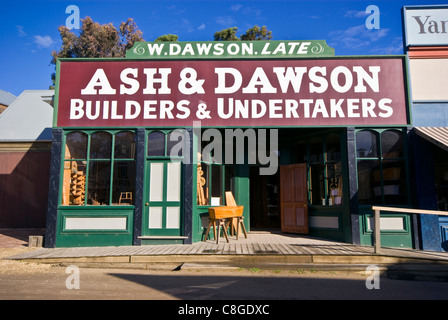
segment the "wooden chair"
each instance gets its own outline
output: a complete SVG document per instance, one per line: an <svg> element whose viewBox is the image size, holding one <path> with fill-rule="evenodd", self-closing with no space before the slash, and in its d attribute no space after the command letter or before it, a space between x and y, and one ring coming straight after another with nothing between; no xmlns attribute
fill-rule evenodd
<svg viewBox="0 0 448 320"><path fill-rule="evenodd" d="M122 203L122 201L129 201L129 204L133 205L132 204L132 192L122 192L120 193L119 202L120 206Z"/></svg>

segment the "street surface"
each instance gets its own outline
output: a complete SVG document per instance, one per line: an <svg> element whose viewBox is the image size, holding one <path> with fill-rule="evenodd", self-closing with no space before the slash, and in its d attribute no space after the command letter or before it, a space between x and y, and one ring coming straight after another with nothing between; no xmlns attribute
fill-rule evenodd
<svg viewBox="0 0 448 320"><path fill-rule="evenodd" d="M7 260L3 258L25 252L28 248L0 249L0 300L130 300L241 300L254 303L258 300L413 300L448 300L448 282L412 281L390 279L381 276L377 280L377 288L368 289L368 278L371 273L363 273L336 271L320 271L293 269L289 270L260 270L256 267L248 269L182 268L178 271L166 270L110 269L64 267Z"/></svg>

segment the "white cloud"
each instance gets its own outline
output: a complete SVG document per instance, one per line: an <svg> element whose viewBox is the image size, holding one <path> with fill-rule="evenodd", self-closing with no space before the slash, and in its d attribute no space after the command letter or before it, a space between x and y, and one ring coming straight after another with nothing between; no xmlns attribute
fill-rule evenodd
<svg viewBox="0 0 448 320"><path fill-rule="evenodd" d="M377 46L371 49L370 52L371 54L386 55L399 54L403 54L403 42L402 37L395 37L388 45L384 46Z"/></svg>
<svg viewBox="0 0 448 320"><path fill-rule="evenodd" d="M216 18L216 23L224 26L229 27L233 26L236 22L232 17L228 16L221 16Z"/></svg>
<svg viewBox="0 0 448 320"><path fill-rule="evenodd" d="M234 4L236 5L232 5L230 9L230 10L234 12L238 12L242 7L242 5L240 4Z"/></svg>
<svg viewBox="0 0 448 320"><path fill-rule="evenodd" d="M24 27L19 25L16 25L16 27L18 31L18 36L20 37L24 37L28 34L25 33L23 29L24 29Z"/></svg>
<svg viewBox="0 0 448 320"><path fill-rule="evenodd" d="M55 42L50 36L46 35L45 36L35 35L34 38L34 42L38 47L39 48L48 48L52 46Z"/></svg>
<svg viewBox="0 0 448 320"><path fill-rule="evenodd" d="M197 30L205 30L206 26L205 23L203 23L199 26L198 26Z"/></svg>
<svg viewBox="0 0 448 320"><path fill-rule="evenodd" d="M333 31L329 33L329 41L334 43L339 44L347 48L353 49L357 49L366 47L371 45L377 41L387 36L390 30L386 28L378 29L372 29L370 30L366 28L365 24L352 27L345 30L339 30Z"/></svg>
<svg viewBox="0 0 448 320"><path fill-rule="evenodd" d="M364 12L366 11L348 10L344 15L344 17L348 17L353 18L351 17L357 18L366 17L369 13Z"/></svg>

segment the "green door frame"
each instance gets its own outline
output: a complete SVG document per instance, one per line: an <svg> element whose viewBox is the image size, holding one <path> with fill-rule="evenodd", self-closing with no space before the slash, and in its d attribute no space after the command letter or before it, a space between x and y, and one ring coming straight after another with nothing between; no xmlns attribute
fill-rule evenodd
<svg viewBox="0 0 448 320"><path fill-rule="evenodd" d="M146 163L144 183L144 213L142 219L142 236L182 236L182 231L183 212L182 207L182 166L180 162L172 162L169 160L147 160ZM178 175L178 183L179 191L177 200L168 199L170 190L168 189L169 169L172 164L172 168L177 165L179 170ZM157 192L157 196L161 196L161 198L151 199L151 185L155 188L159 181L151 182L153 178L162 180L159 185L162 189ZM175 208L179 209L170 213L178 216L178 219L172 220L169 219L169 208ZM156 172L153 173L155 177L151 177L152 169L161 171L161 176L155 176ZM150 214L158 215L158 218L151 220ZM158 226L151 228L150 223L158 223Z"/></svg>

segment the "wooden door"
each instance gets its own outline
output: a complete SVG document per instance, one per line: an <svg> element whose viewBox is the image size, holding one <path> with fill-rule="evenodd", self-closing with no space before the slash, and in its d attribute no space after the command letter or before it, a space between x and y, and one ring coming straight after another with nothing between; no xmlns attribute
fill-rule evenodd
<svg viewBox="0 0 448 320"><path fill-rule="evenodd" d="M307 183L306 164L293 164L293 165L280 166L280 194L281 216L281 228L282 232L293 233L301 233L306 234L309 232L308 221L308 212L307 189L306 187Z"/></svg>
<svg viewBox="0 0 448 320"><path fill-rule="evenodd" d="M146 178L145 198L144 196L145 206L142 230L142 236L181 236L181 194L182 190L181 177L181 162L161 161L148 161Z"/></svg>

